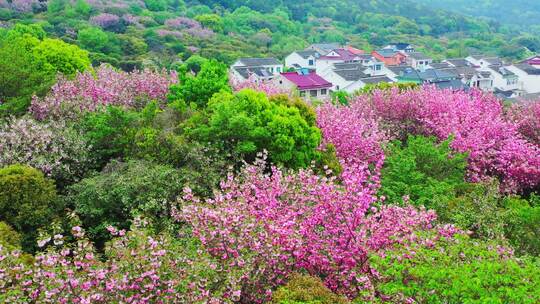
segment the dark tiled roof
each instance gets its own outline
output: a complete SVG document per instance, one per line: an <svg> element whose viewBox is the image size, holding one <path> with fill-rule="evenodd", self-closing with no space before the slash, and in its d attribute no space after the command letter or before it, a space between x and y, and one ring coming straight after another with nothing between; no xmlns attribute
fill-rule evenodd
<svg viewBox="0 0 540 304"><path fill-rule="evenodd" d="M491 65L495 65L502 66L504 63L502 59L498 57L490 57L486 58L482 58Z"/></svg>
<svg viewBox="0 0 540 304"><path fill-rule="evenodd" d="M442 81L434 83L437 88L442 89L461 90L467 91L470 89L467 85L463 84L460 80L452 79L454 80Z"/></svg>
<svg viewBox="0 0 540 304"><path fill-rule="evenodd" d="M269 65L281 65L281 64L277 59L273 58L240 58L239 60L244 66L251 67L255 67Z"/></svg>
<svg viewBox="0 0 540 304"><path fill-rule="evenodd" d="M504 77L513 76L515 76L516 75L505 67L495 66L489 66L489 68L490 68Z"/></svg>
<svg viewBox="0 0 540 304"><path fill-rule="evenodd" d="M307 59L311 56L315 57L316 58L320 57L320 55L317 51L313 50L305 50L303 51L296 51L296 53L300 56L305 59Z"/></svg>
<svg viewBox="0 0 540 304"><path fill-rule="evenodd" d="M410 66L406 65L400 65L398 66L387 66L387 70L388 69L394 73L394 74L399 75L402 73L404 73L408 70L412 70L411 71L414 69Z"/></svg>
<svg viewBox="0 0 540 304"><path fill-rule="evenodd" d="M336 70L349 69L359 69L363 68L363 65L359 62L346 62L344 63L334 63L333 65Z"/></svg>
<svg viewBox="0 0 540 304"><path fill-rule="evenodd" d="M336 60L351 61L356 59L360 56L353 53L346 49L336 49L331 52L336 52L338 56L331 56L325 55L327 56L322 56L318 59L325 60Z"/></svg>
<svg viewBox="0 0 540 304"><path fill-rule="evenodd" d="M260 77L270 77L273 75L267 68L259 66L260 67L233 67L234 70L240 74L243 78L247 79L250 75L254 74Z"/></svg>
<svg viewBox="0 0 540 304"><path fill-rule="evenodd" d="M362 78L359 80L366 84L375 84L383 82L390 83L394 82L389 78L385 76L376 76L374 77L370 77Z"/></svg>
<svg viewBox="0 0 540 304"><path fill-rule="evenodd" d="M459 59L448 59L445 61L456 67L463 67L470 66L470 64L467 60L462 58L457 58Z"/></svg>
<svg viewBox="0 0 540 304"><path fill-rule="evenodd" d="M377 53L382 56L386 58L390 58L399 53L397 52L392 50L386 49L379 49L381 50L376 50Z"/></svg>
<svg viewBox="0 0 540 304"><path fill-rule="evenodd" d="M451 66L447 63L431 63L430 66L435 69L450 68Z"/></svg>
<svg viewBox="0 0 540 304"><path fill-rule="evenodd" d="M520 63L522 64L515 64L515 67L521 70L530 75L540 75L540 69L538 69L530 65L525 63L526 64Z"/></svg>
<svg viewBox="0 0 540 304"><path fill-rule="evenodd" d="M345 70L335 70L334 72L344 79L348 81L356 81L362 78L370 77L368 75L364 74L362 70L358 69L347 69Z"/></svg>
<svg viewBox="0 0 540 304"><path fill-rule="evenodd" d="M427 60L431 59L431 58L423 53L419 52L410 52L412 53L408 53L407 56L412 58L416 60Z"/></svg>

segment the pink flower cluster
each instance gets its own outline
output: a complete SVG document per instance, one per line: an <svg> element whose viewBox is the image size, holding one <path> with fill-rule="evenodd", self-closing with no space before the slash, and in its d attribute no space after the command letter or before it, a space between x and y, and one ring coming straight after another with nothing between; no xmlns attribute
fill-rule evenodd
<svg viewBox="0 0 540 304"><path fill-rule="evenodd" d="M94 16L90 18L90 22L91 24L99 26L103 28L110 28L116 26L121 22L121 18L118 16L113 14L107 13L101 13L101 14Z"/></svg>
<svg viewBox="0 0 540 304"><path fill-rule="evenodd" d="M526 122L509 121L504 114L502 102L492 95L474 91L470 93L439 90L433 87L425 87L419 90L400 92L396 89L388 91L377 91L370 95L361 95L352 100L350 107L336 108L328 105L319 109L319 125L326 139L335 145L339 154L343 157L348 157L355 152L369 156L380 151L373 147L379 138L383 138L376 130L384 130L391 139L402 139L409 133L434 136L441 140L453 137L452 148L460 152L467 152L469 164L468 175L471 181L480 181L487 177L499 177L504 191L519 191L540 186L540 147L527 139L520 133L531 134L530 130L537 130L534 115L522 117ZM355 123L356 115L362 119L367 116L367 122L360 120ZM364 138L372 139L365 143ZM374 131L377 135L368 135Z"/></svg>
<svg viewBox="0 0 540 304"><path fill-rule="evenodd" d="M526 101L516 104L512 105L508 112L508 116L510 120L514 122L517 126L520 133L526 138L530 141L540 146L540 100L533 102Z"/></svg>
<svg viewBox="0 0 540 304"><path fill-rule="evenodd" d="M48 250L37 255L33 264L24 263L19 251L7 252L0 245L0 303L78 303L82 304L101 303L221 303L217 298L211 295L211 283L198 276L195 263L184 255L179 257L171 250L172 246L170 240L160 237L153 237L137 230L123 236L116 232L117 237L106 250L107 259L101 259L89 241L84 238L84 231L79 227L73 227L72 234L78 241L72 245L65 245L64 236L59 234L41 241L42 246L50 245ZM203 254L198 261L203 262Z"/></svg>
<svg viewBox="0 0 540 304"><path fill-rule="evenodd" d="M150 100L165 101L170 85L178 81L177 76L174 72L168 73L164 71L158 72L147 70L128 73L116 70L109 66L103 65L96 69L95 74L89 71L77 74L73 81L62 76L52 88L50 94L43 98L34 97L31 104L30 111L35 118L41 120L52 117L57 118L70 118L86 111L94 111L102 106L109 105L116 105L128 107L136 107L143 106Z"/></svg>
<svg viewBox="0 0 540 304"><path fill-rule="evenodd" d="M368 263L368 255L379 254L396 243L406 244L417 241L417 231L430 228L436 216L433 212L419 211L411 207L384 206L379 209L372 206L376 200L377 178L370 175L366 165L347 166L339 182L334 178L321 177L308 170L302 170L297 173L287 174L273 167L270 174L264 174L265 162L246 168L242 175L235 178L231 175L221 186L221 190L214 198L202 203L187 189L183 200L184 208L176 216L192 225L194 235L199 238L208 251L234 272L240 271L243 275L241 301L245 303L259 303L269 299L272 289L283 283L292 271L302 269L324 279L326 285L335 291L354 297L361 291L370 291L372 271Z"/></svg>
<svg viewBox="0 0 540 304"><path fill-rule="evenodd" d="M186 17L178 17L173 19L169 19L165 21L165 26L169 29L161 29L157 31L158 35L163 36L174 36L180 39L184 33L188 34L196 38L203 39L208 39L213 37L215 33L211 29L203 28L201 24L197 21Z"/></svg>

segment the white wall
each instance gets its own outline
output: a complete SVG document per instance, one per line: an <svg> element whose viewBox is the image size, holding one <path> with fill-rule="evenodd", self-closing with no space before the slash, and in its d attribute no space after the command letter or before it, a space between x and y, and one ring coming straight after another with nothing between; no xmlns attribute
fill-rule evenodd
<svg viewBox="0 0 540 304"><path fill-rule="evenodd" d="M528 93L540 93L540 75L530 75L525 72L514 66L508 66L507 68L514 73L519 76L519 83L518 85L519 89L525 90Z"/></svg>

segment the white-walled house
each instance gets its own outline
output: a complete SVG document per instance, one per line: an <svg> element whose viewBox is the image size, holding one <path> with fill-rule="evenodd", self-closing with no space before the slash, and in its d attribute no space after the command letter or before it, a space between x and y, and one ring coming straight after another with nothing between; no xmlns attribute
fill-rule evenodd
<svg viewBox="0 0 540 304"><path fill-rule="evenodd" d="M317 43L311 45L306 48L306 50L312 50L317 52L322 56L324 56L336 49L342 48L341 44L335 43Z"/></svg>
<svg viewBox="0 0 540 304"><path fill-rule="evenodd" d="M283 66L277 59L273 58L239 58L230 68L230 74L233 81L237 81L239 82L244 81L250 78L254 79L254 81L267 81L271 80L276 76L283 72Z"/></svg>
<svg viewBox="0 0 540 304"><path fill-rule="evenodd" d="M519 77L519 88L529 94L540 93L540 68L536 68L532 65L525 63L516 64L505 67Z"/></svg>
<svg viewBox="0 0 540 304"><path fill-rule="evenodd" d="M494 78L491 72L487 71L477 71L471 78L468 85L472 88L477 88L483 91L490 92L494 90L493 84Z"/></svg>
<svg viewBox="0 0 540 304"><path fill-rule="evenodd" d="M235 66L230 67L230 77L233 82L241 82L249 80L257 83L260 82L264 82L272 80L276 75L272 73L265 67L257 67Z"/></svg>
<svg viewBox="0 0 540 304"><path fill-rule="evenodd" d="M409 65L418 70L423 70L427 69L429 65L433 62L433 59L426 55L420 52L413 52L409 53L406 53L407 56L406 61L407 65Z"/></svg>
<svg viewBox="0 0 540 304"><path fill-rule="evenodd" d="M519 77L514 73L504 66L489 66L486 68L482 68L481 70L489 71L493 77L493 87L502 91L512 91L520 89L519 81Z"/></svg>
<svg viewBox="0 0 540 304"><path fill-rule="evenodd" d="M333 84L332 89L334 91L338 91L342 90L347 92L352 93L348 88L350 86L355 82L362 78L370 77L363 72L368 68L359 63L343 63L341 64L336 64L334 69L329 69L322 77L327 80Z"/></svg>
<svg viewBox="0 0 540 304"><path fill-rule="evenodd" d="M325 99L329 97L331 92L332 83L313 72L295 71L297 72L288 72L282 73L274 79L272 81L275 85L288 91L295 90L298 92L300 97L306 100L319 99Z"/></svg>
<svg viewBox="0 0 540 304"><path fill-rule="evenodd" d="M326 74L327 70L332 69L334 64L338 63L359 62L363 62L364 58L363 59L364 55L359 54L355 54L350 51L346 49L335 49L326 55L318 58L316 62L316 70L317 74L321 75Z"/></svg>
<svg viewBox="0 0 540 304"><path fill-rule="evenodd" d="M240 58L231 66L234 67L263 67L267 69L271 73L274 75L277 75L283 72L283 64L278 60L274 58Z"/></svg>
<svg viewBox="0 0 540 304"><path fill-rule="evenodd" d="M289 68L302 69L300 68L309 69L316 69L316 60L322 55L314 50L305 50L303 51L296 51L292 53L285 58L285 67Z"/></svg>

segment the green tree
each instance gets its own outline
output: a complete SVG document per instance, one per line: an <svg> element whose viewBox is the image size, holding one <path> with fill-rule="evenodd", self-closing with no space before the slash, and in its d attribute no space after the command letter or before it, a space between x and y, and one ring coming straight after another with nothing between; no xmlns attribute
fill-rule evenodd
<svg viewBox="0 0 540 304"><path fill-rule="evenodd" d="M270 159L275 163L289 166L294 168L305 167L319 156L317 151L321 138L320 130L316 127L309 124L301 114L298 108L272 102L268 98L264 93L257 92L250 90L244 90L235 94L224 92L217 94L212 98L204 115L195 117L187 126L188 134L203 142L211 142L225 152L242 155L248 161L255 159L258 152L268 150Z"/></svg>
<svg viewBox="0 0 540 304"><path fill-rule="evenodd" d="M22 234L22 241L23 249L30 251L34 250L37 234L37 229L44 227L50 224L57 214L59 207L54 182L44 177L43 173L31 167L20 165L13 165L0 169L0 220L14 227L16 231Z"/></svg>
<svg viewBox="0 0 540 304"><path fill-rule="evenodd" d="M385 196L390 203L398 203L403 202L403 197L408 196L414 204L421 205L434 209L444 208L449 199L455 197L457 192L465 183L465 175L467 163L466 155L452 152L450 146L451 138L437 145L434 138L428 138L420 136L409 136L405 146L398 142L392 143L389 147L382 174L381 188L380 193Z"/></svg>
<svg viewBox="0 0 540 304"><path fill-rule="evenodd" d="M525 258L517 259L509 254L510 249L502 247L498 243L479 241L461 235L455 238L440 238L434 246L416 245L412 248L403 248L387 253L382 257L375 255L371 257L370 264L379 274L378 280L374 283L376 294L386 295L385 302L401 303L408 299L412 299L416 303L538 303L540 299L540 260ZM405 254L409 258L402 258Z"/></svg>
<svg viewBox="0 0 540 304"><path fill-rule="evenodd" d="M335 294L327 287L324 284L320 278L307 275L297 274L293 274L287 284L279 288L272 296L272 303L277 304L345 304L350 302L345 297Z"/></svg>
<svg viewBox="0 0 540 304"><path fill-rule="evenodd" d="M99 174L89 177L70 187L67 199L75 205L75 210L90 234L101 246L104 241L110 238L106 228L111 225L121 229L128 229L134 217L140 215L150 222L157 232L167 228L172 222L170 218L171 206L176 200L176 196L181 194L184 186L180 172L168 166L159 165L144 161L130 161L125 163L113 161Z"/></svg>
<svg viewBox="0 0 540 304"><path fill-rule="evenodd" d="M179 69L179 84L171 86L169 98L172 102L178 100L183 102L188 105L192 103L203 109L213 95L221 91L231 92L228 82L227 66L215 60L208 60L201 63L200 70L197 74L193 74L188 65L184 64Z"/></svg>
<svg viewBox="0 0 540 304"><path fill-rule="evenodd" d="M195 19L205 27L211 29L216 32L222 32L223 30L223 22L220 16L216 14L203 14L195 17Z"/></svg>
<svg viewBox="0 0 540 304"><path fill-rule="evenodd" d="M89 68L91 64L87 51L81 49L75 45L69 44L57 39L53 39L45 38L40 44L33 48L34 62L38 68L47 71L53 74L61 73L68 76L74 76L78 72L82 72Z"/></svg>
<svg viewBox="0 0 540 304"><path fill-rule="evenodd" d="M107 34L99 28L95 27L90 27L82 29L78 32L77 39L79 44L85 49L96 52L103 52L109 43L109 38Z"/></svg>
<svg viewBox="0 0 540 304"><path fill-rule="evenodd" d="M0 245L4 247L5 249L10 250L20 250L21 248L21 237L14 229L4 222L0 222Z"/></svg>

